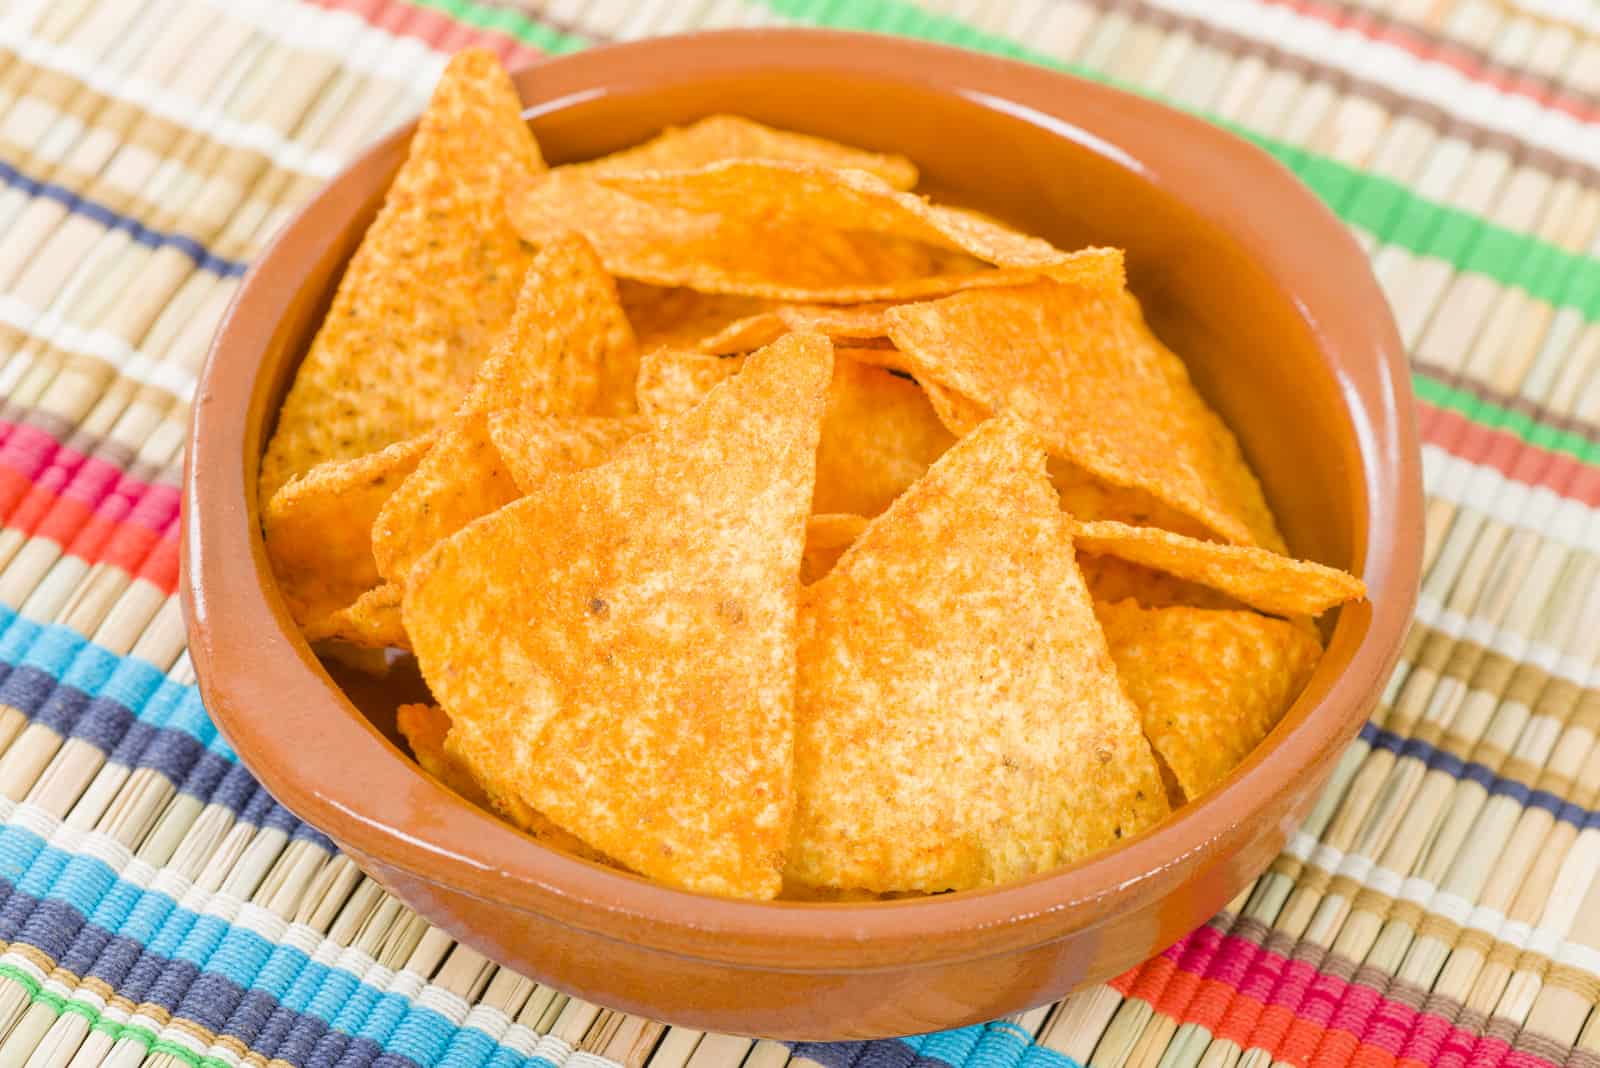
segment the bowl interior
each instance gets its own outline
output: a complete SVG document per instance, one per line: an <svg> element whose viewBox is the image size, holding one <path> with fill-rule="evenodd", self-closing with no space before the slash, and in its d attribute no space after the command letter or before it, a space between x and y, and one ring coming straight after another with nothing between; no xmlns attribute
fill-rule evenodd
<svg viewBox="0 0 1600 1068"><path fill-rule="evenodd" d="M723 111L912 158L922 170L921 190L938 200L981 209L1065 248L1102 243L1126 249L1130 283L1157 334L1184 358L1199 388L1238 435L1295 554L1359 572L1363 561L1369 487L1364 484L1360 442L1336 373L1320 353L1318 335L1290 296L1232 235L1158 182L1161 176L1111 142L1041 113L983 98L936 92L915 84L830 72L755 71L633 91L566 95L527 112L541 148L552 164L583 160L638 143L669 126ZM371 723L398 745L394 707L424 693L411 665L404 662L383 682L333 663L327 669ZM275 412L332 294L331 278L308 288L300 313L284 323L286 358L262 384L271 391L266 412ZM388 177L363 193L334 244L338 263L353 249L382 199ZM401 159L396 148L369 162L390 174ZM270 415L250 444L258 458L271 428ZM1363 621L1340 644L1360 639Z"/></svg>

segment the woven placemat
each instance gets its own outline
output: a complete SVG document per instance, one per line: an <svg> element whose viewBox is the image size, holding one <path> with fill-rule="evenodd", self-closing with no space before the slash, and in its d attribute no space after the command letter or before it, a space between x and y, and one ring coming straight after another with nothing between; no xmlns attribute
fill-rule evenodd
<svg viewBox="0 0 1600 1068"><path fill-rule="evenodd" d="M1600 745L1600 125L1600 8L1591 0L1049 0L653 0L553 0L535 7L465 0L4 0L0 15L0 1064L578 1065L585 1060L657 1068L779 1068L798 1060L835 1068L1313 1064L1600 1065ZM418 920L258 787L215 733L196 695L176 599L179 466L189 398L208 339L246 264L290 211L367 141L417 112L450 50L485 42L514 64L600 42L705 27L789 22L885 30L1011 55L1121 84L1229 124L1291 165L1359 234L1395 307L1414 362L1429 491L1426 572L1418 616L1391 687L1312 817L1269 872L1209 925L1117 981L1007 1021L903 1041L794 1047L672 1028L570 999L497 967Z"/></svg>

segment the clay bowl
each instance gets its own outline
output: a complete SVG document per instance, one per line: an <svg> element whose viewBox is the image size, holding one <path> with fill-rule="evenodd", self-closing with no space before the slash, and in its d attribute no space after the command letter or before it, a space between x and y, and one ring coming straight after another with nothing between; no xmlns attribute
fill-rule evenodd
<svg viewBox="0 0 1600 1068"><path fill-rule="evenodd" d="M256 466L279 403L340 275L402 157L407 130L383 140L295 217L250 272L217 336L200 386L188 454L184 594L194 666L208 707L243 760L281 802L332 837L387 889L463 942L532 977L601 1004L696 1028L795 1039L863 1038L955 1027L1043 1003L1136 965L1210 918L1268 865L1303 818L1381 692L1414 605L1422 535L1419 463L1406 365L1390 312L1361 252L1329 211L1269 156L1203 122L1127 94L1029 66L893 38L788 30L712 33L594 50L524 70L516 77L539 141L553 163L585 158L639 141L664 126L722 110L911 157L922 167L927 191L993 212L1065 246L1119 244L1158 333L1186 358L1199 386L1240 435L1296 552L1364 575L1371 599L1338 613L1316 676L1270 738L1221 787L1146 834L1080 864L1001 888L905 902L840 905L735 902L684 893L549 851L435 784L394 743L391 716L404 681L339 685L299 637L275 591L258 526Z"/></svg>

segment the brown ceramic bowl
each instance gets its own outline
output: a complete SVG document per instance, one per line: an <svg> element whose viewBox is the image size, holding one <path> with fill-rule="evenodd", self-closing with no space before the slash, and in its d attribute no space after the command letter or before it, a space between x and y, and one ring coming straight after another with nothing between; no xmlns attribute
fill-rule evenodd
<svg viewBox="0 0 1600 1068"><path fill-rule="evenodd" d="M901 902L842 905L739 902L684 893L546 850L423 776L392 738L397 683L341 688L306 647L275 591L258 526L257 463L276 410L345 262L373 215L406 144L406 130L377 145L306 207L253 267L215 341L200 387L188 457L184 592L194 666L208 707L244 761L285 805L329 834L396 896L464 942L530 976L599 1003L698 1028L797 1039L854 1039L958 1026L1043 1003L1141 962L1209 918L1266 867L1305 814L1379 695L1413 608L1422 540L1419 465L1406 363L1389 311L1360 250L1316 198L1268 156L1210 125L1145 100L1038 68L904 40L816 31L719 32L623 45L551 61L516 76L538 139L552 162L585 158L636 142L668 125L722 110L914 158L933 193L988 210L1065 246L1119 244L1157 332L1185 357L1199 385L1240 435L1295 552L1361 573L1371 600L1340 611L1316 676L1269 739L1217 790L1121 847L1068 868L995 889Z"/></svg>

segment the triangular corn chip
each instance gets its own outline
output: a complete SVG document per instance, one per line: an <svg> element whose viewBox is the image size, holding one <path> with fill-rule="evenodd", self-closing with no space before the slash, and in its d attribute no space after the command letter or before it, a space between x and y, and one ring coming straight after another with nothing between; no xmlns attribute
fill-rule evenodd
<svg viewBox="0 0 1600 1068"><path fill-rule="evenodd" d="M436 445L380 510L372 530L373 553L383 576L402 583L413 562L437 541L520 495L488 436L486 419L489 412L510 407L553 414L617 415L633 411L637 358L632 334L616 296L615 287L584 240L570 235L544 246L529 269L512 322L484 361L461 408L440 431Z"/></svg>
<svg viewBox="0 0 1600 1068"><path fill-rule="evenodd" d="M503 202L513 178L525 180L545 167L522 114L518 94L492 52L471 48L456 54L446 67L383 206L348 265L328 313L286 397L261 468L261 497L266 500L291 478L324 461L362 456L426 431L452 412L471 380L477 364L509 321L530 254L509 224Z"/></svg>
<svg viewBox="0 0 1600 1068"><path fill-rule="evenodd" d="M641 417L556 417L537 414L526 409L506 409L489 414L486 428L505 470L511 478L519 495L529 493L552 474L581 470L604 461L625 441L649 429L649 423Z"/></svg>
<svg viewBox="0 0 1600 1068"><path fill-rule="evenodd" d="M400 588L392 583L385 583L365 592L349 606L303 628L307 640L338 639L356 646L374 649L400 648L409 650L410 644L402 624L400 612Z"/></svg>
<svg viewBox="0 0 1600 1068"><path fill-rule="evenodd" d="M912 189L919 178L915 164L901 155L873 153L826 139L770 127L739 116L714 115L682 127L671 127L643 144L583 163L568 165L561 170L593 175L634 171L691 169L732 159L756 159L791 162L868 171L896 189Z"/></svg>
<svg viewBox="0 0 1600 1068"><path fill-rule="evenodd" d="M922 390L915 383L877 367L855 361L852 350L840 349L837 353L818 455L814 509L818 512L850 513L867 516L879 514L955 442L953 437L939 421Z"/></svg>
<svg viewBox="0 0 1600 1068"><path fill-rule="evenodd" d="M961 434L971 420L1001 409L1015 412L1039 433L1052 454L1075 464L1106 483L1142 490L1230 542L1283 551L1283 543L1257 482L1230 431L1195 390L1181 361L1149 332L1131 293L1096 293L1082 287L1044 283L1012 289L973 291L931 302L888 309L888 333L953 429ZM940 404L939 388L963 398L962 409Z"/></svg>
<svg viewBox="0 0 1600 1068"><path fill-rule="evenodd" d="M892 235L764 224L659 207L600 184L601 180L557 171L525 183L508 197L507 207L517 231L528 241L540 245L570 231L581 232L592 244L614 276L662 287L684 287L707 293L738 295L782 301L853 304L943 294L974 286L1015 284L1037 276L1038 271L996 271L971 256Z"/></svg>
<svg viewBox="0 0 1600 1068"><path fill-rule="evenodd" d="M1123 685L1140 711L1145 734L1175 777L1187 800L1193 800L1217 784L1265 738L1306 684L1321 654L1320 644L1300 626L1247 611L1222 611L1185 607L1144 608L1131 601L1095 606Z"/></svg>
<svg viewBox="0 0 1600 1068"><path fill-rule="evenodd" d="M717 385L737 374L743 365L743 357L717 357L696 352L672 349L659 349L642 355L637 390L637 402L641 413L652 425L660 425L693 408Z"/></svg>
<svg viewBox="0 0 1600 1068"><path fill-rule="evenodd" d="M262 522L266 548L278 585L300 627L331 634L329 616L351 606L356 599L382 581L373 554L371 531L374 520L384 503L416 468L435 439L431 432L360 457L323 463L279 489L262 509Z"/></svg>
<svg viewBox="0 0 1600 1068"><path fill-rule="evenodd" d="M489 798L464 765L457 761L446 752L445 743L450 726L449 716L440 707L421 704L405 704L398 707L396 719L397 728L408 744L417 762L426 772L465 799L481 807L489 808Z"/></svg>
<svg viewBox="0 0 1600 1068"><path fill-rule="evenodd" d="M803 584L811 584L827 574L846 550L857 540L868 524L867 517L847 514L814 514L807 521L805 545L800 568L800 579Z"/></svg>
<svg viewBox="0 0 1600 1068"><path fill-rule="evenodd" d="M1090 553L1080 544L1077 553L1077 562L1091 596L1096 601L1112 602L1132 599L1144 607L1162 607L1176 605L1215 609L1244 609L1242 603L1210 587L1182 579L1168 573L1132 563L1114 556Z"/></svg>
<svg viewBox="0 0 1600 1068"><path fill-rule="evenodd" d="M796 812L786 873L800 884L885 890L965 889L1006 881L1073 861L1135 834L1167 813L1166 793L1134 709L1123 693L1075 563L1063 516L1045 474L1043 450L1015 418L1001 416L959 442L862 534L828 575L802 592L796 700Z"/></svg>
<svg viewBox="0 0 1600 1068"><path fill-rule="evenodd" d="M854 358L857 349L837 349L818 455L814 507L817 511L876 516L955 441L938 419L917 384ZM669 420L696 405L716 384L738 373L742 359L659 349L642 357L638 398L641 410L653 424Z"/></svg>
<svg viewBox="0 0 1600 1068"><path fill-rule="evenodd" d="M1298 560L1263 549L1199 540L1159 528L1106 521L1080 522L1069 520L1079 552L1111 555L1219 591L1241 603L1271 614L1315 616L1336 605L1365 596L1365 583L1343 571L1313 562Z"/></svg>
<svg viewBox="0 0 1600 1068"><path fill-rule="evenodd" d="M995 267L1034 272L1077 285L1110 290L1120 289L1124 282L1122 250L1094 248L1069 253L973 212L931 203L918 195L897 190L878 177L863 172L802 164L754 160L732 160L691 170L600 175L595 181L669 210L800 231L832 230L908 240L969 255Z"/></svg>
<svg viewBox="0 0 1600 1068"><path fill-rule="evenodd" d="M784 304L729 322L714 333L701 336L694 347L703 352L722 355L748 352L768 344L785 333L793 331L821 333L836 341L886 338L885 310L895 305L883 302L844 306Z"/></svg>
<svg viewBox="0 0 1600 1068"><path fill-rule="evenodd" d="M727 896L770 898L779 891L781 861L792 805L794 617L797 580L831 355L826 338L793 334L747 360L745 370L676 422L624 445L608 463L573 474L552 476L532 493L463 529L422 557L411 573L402 610L424 677L453 720L449 744L492 794L519 800L633 870L672 885Z"/></svg>
<svg viewBox="0 0 1600 1068"><path fill-rule="evenodd" d="M1051 457L1046 467L1065 511L1076 519L1087 521L1108 520L1140 526L1154 526L1210 541L1213 536L1205 525L1171 507L1144 490L1108 483L1067 460ZM968 402L944 392L940 398L949 401L945 413L955 412L947 424L973 418L958 407Z"/></svg>
<svg viewBox="0 0 1600 1068"><path fill-rule="evenodd" d="M410 704L398 706L397 726L423 770L468 801L480 807L494 809L544 845L596 862L616 866L613 862L557 827L536 811L518 805L504 806L497 803L473 776L469 768L448 750L447 739L451 724L448 714L437 705Z"/></svg>
<svg viewBox="0 0 1600 1068"><path fill-rule="evenodd" d="M660 287L621 278L618 282L618 293L627 318L635 333L640 351L645 352L658 348L693 349L704 339L716 335L737 322L757 316L770 306L770 302L759 298L720 294L707 294L680 287ZM784 330L768 339L775 340Z"/></svg>

